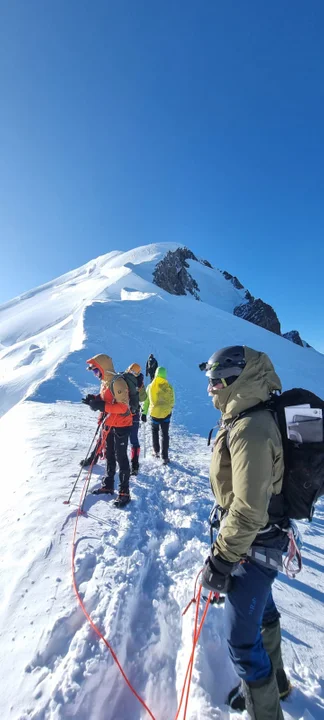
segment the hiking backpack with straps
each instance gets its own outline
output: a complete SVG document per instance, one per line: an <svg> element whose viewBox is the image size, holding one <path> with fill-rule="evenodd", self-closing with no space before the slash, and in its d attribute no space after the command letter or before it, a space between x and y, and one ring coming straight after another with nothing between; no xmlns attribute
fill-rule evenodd
<svg viewBox="0 0 324 720"><path fill-rule="evenodd" d="M274 410L283 441L284 459L284 468L283 493L287 515L293 519L305 519L312 520L316 502L324 493L324 438L323 427L324 401L310 391L300 388L295 388L273 397Z"/></svg>
<svg viewBox="0 0 324 720"><path fill-rule="evenodd" d="M130 410L132 414L136 414L140 409L139 394L137 379L132 373L125 372L123 373L116 373L116 374L111 381L109 387L115 398L113 387L117 379L123 378L128 386L129 396L129 402Z"/></svg>
<svg viewBox="0 0 324 720"><path fill-rule="evenodd" d="M273 413L281 433L284 453L284 474L282 490L286 517L297 520L305 519L312 520L316 501L324 494L324 433L323 429L324 401L310 391L300 388L294 388L279 395L273 395L269 401L257 405L240 414L234 419L233 424L236 420L249 414L254 411L269 410Z"/></svg>

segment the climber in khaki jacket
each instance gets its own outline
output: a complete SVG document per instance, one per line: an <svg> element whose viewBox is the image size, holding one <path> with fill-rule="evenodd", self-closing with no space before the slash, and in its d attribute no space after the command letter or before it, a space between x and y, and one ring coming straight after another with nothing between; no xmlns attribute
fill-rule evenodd
<svg viewBox="0 0 324 720"><path fill-rule="evenodd" d="M273 392L281 389L281 383L268 356L244 346L233 346L221 350L213 354L205 367L214 406L221 411L221 426L215 441L210 470L211 487L217 502L218 534L205 565L202 576L202 585L209 590L226 594L224 619L230 656L243 685L236 688L230 693L228 701L233 709L244 709L245 704L254 720L284 720L279 699L289 694L290 686L283 667L281 648L280 616L272 596L271 587L281 565L283 552L287 547L287 529L290 521L285 517L283 498L281 493L284 469L281 435L272 413L265 409L256 410L256 406L268 400Z"/></svg>

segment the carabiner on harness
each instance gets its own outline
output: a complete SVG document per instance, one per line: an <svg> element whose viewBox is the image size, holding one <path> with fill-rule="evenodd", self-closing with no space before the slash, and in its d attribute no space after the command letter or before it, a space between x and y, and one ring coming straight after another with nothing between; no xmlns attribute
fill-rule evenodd
<svg viewBox="0 0 324 720"><path fill-rule="evenodd" d="M287 576L291 579L294 579L297 574L301 571L303 567L301 551L302 543L302 539L297 526L294 521L290 520L290 525L287 531L289 542L286 557L283 563Z"/></svg>
<svg viewBox="0 0 324 720"><path fill-rule="evenodd" d="M212 546L214 542L214 530L218 532L220 528L221 522L226 514L227 512L216 502L215 502L209 516L210 531L211 545Z"/></svg>

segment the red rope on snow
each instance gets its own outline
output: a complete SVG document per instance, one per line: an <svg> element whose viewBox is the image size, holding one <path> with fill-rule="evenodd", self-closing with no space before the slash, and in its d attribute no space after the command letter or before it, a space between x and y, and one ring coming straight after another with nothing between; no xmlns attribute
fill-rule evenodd
<svg viewBox="0 0 324 720"><path fill-rule="evenodd" d="M199 577L203 570L203 567L198 573L195 580L194 590L194 594L192 599L191 599L182 613L183 617L184 616L191 605L191 604L196 603L197 596L196 595L197 582Z"/></svg>
<svg viewBox="0 0 324 720"><path fill-rule="evenodd" d="M117 666L129 688L150 716L152 720L156 720L156 719L144 701L133 687L130 682L120 663L116 654L110 644L93 621L87 611L79 592L77 585L75 574L75 545L78 522L79 517L82 513L81 508L84 502L88 476L87 476L83 486L78 507L74 529L72 545L72 576L73 586L76 596L84 614L93 629L97 635L104 643L111 654Z"/></svg>
<svg viewBox="0 0 324 720"><path fill-rule="evenodd" d="M72 543L72 579L74 591L78 601L84 614L92 628L97 635L105 644L130 690L134 695L149 715L152 720L156 720L154 715L141 697L132 685L119 661L117 656L109 642L103 635L88 613L78 590L75 573L76 536L79 517L83 514L82 510L92 471L92 464L85 479L81 494L77 511ZM187 709L189 698L193 667L195 651L206 616L212 595L210 591L200 623L198 624L199 607L202 587L201 584L196 598L196 589L198 578L202 570L200 570L196 578L194 592L194 596L183 613L184 615L192 602L196 602L196 607L192 649L188 664L177 712L174 720L178 720L185 693L186 691L186 696L183 720L186 720Z"/></svg>
<svg viewBox="0 0 324 720"><path fill-rule="evenodd" d="M190 656L184 681L177 713L174 720L178 720L184 696L187 687L186 698L183 717L183 720L186 720L187 708L189 699L192 675L195 651L206 616L212 595L212 592L209 593L201 620L199 626L198 623L199 606L201 597L202 586L200 585L197 597L195 596L190 602L184 612L186 611L192 602L196 602L195 621L194 625L192 650ZM195 593L196 591L196 586L198 578L202 571L201 569L197 576L195 584Z"/></svg>

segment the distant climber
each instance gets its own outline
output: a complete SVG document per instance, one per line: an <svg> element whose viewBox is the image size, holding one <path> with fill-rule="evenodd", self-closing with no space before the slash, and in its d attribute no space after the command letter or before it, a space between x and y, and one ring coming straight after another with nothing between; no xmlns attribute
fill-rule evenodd
<svg viewBox="0 0 324 720"><path fill-rule="evenodd" d="M174 390L167 380L167 370L163 367L157 367L154 380L148 386L146 390L147 394L147 398L144 403L141 417L142 422L146 422L148 411L151 416L152 440L153 448L155 457L160 458L160 449L159 430L161 427L162 441L162 457L164 465L169 463L169 429L171 416L175 401Z"/></svg>
<svg viewBox="0 0 324 720"><path fill-rule="evenodd" d="M158 366L158 362L155 357L151 354L150 354L147 361L146 366L146 377L150 376L151 381L154 379L155 373Z"/></svg>
<svg viewBox="0 0 324 720"><path fill-rule="evenodd" d="M88 367L101 382L99 395L88 395L81 401L89 406L93 410L105 413L103 432L105 438L107 467L105 476L102 481L102 486L93 494L114 494L114 480L117 460L119 467L119 491L118 496L114 504L118 507L122 507L130 501L129 481L130 469L127 451L128 439L130 435L133 420L130 405L130 395L126 380L115 372L112 359L106 355L99 354L87 361Z"/></svg>
<svg viewBox="0 0 324 720"><path fill-rule="evenodd" d="M130 433L131 455L131 475L137 475L139 471L139 466L140 444L138 435L139 431L140 417L140 404L146 400L147 394L144 385L144 377L139 364L137 363L132 363L127 369L125 375L131 375L135 377L138 394L138 398L136 408L131 408L132 412L133 422Z"/></svg>

